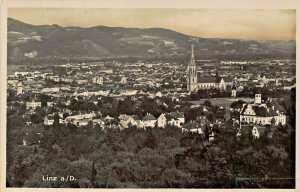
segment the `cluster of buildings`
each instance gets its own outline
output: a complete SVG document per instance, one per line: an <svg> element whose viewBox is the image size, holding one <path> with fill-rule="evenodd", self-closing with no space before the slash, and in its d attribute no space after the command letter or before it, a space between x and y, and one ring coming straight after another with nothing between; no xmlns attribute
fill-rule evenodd
<svg viewBox="0 0 300 192"><path fill-rule="evenodd" d="M270 89L288 90L295 87L295 65L293 61L284 61L285 65L280 61L257 61L253 62L243 61L223 61L216 63L195 60L193 45L190 59L187 65L179 63L145 63L141 61L134 63L106 62L97 62L77 64L69 64L47 67L30 67L9 74L7 82L8 88L15 91L17 95L25 95L32 99L41 94L52 98L43 105L41 101L35 99L25 102L27 113L32 114L39 107L49 108L53 107L60 108L58 114L58 120L60 124L73 124L77 126L84 126L91 122L104 127L114 124L115 127L124 128L135 126L139 128L154 127L164 128L168 125L178 127L185 131L190 131L202 134L208 127L211 139L215 134L213 127L220 127L225 125L238 127L241 133L245 130L251 130L254 136L258 137L267 127L272 125L287 124L286 112L276 99L270 98L264 102L260 93L255 94L254 102L245 104L239 109L232 109L227 107L232 118L225 117L211 122L205 115L198 116L197 120L187 122L184 113L179 111L161 113L158 117L148 113L142 117L135 115L122 114L115 118L107 116L103 118L98 116L96 111L87 113L70 112L71 116L64 116L62 106L69 106L71 99L91 102L95 104L103 97L109 97L113 100L122 100L128 97L135 101L141 97L158 98L171 98L178 109L184 103L180 102L188 97L193 92L199 90L218 89L226 92L230 92L232 97L236 97L246 87L266 87ZM49 126L55 124L55 113L51 112L44 117L44 124ZM205 109L208 114L210 109ZM64 104L58 107L58 103Z"/></svg>
<svg viewBox="0 0 300 192"><path fill-rule="evenodd" d="M131 126L135 126L138 128L142 128L151 127L151 128L155 127L164 128L168 125L172 126L181 127L184 125L185 121L184 113L176 111L176 112L167 113L163 113L157 118L156 118L151 114L146 114L141 120L138 116L134 115L129 116L131 115L122 114L118 117L120 124L122 127L127 128L131 125Z"/></svg>
<svg viewBox="0 0 300 192"><path fill-rule="evenodd" d="M279 89L288 90L295 88L296 84L295 77L295 68L294 61L288 60L283 61L279 60L271 61L268 60L264 61L220 61L220 66L216 67L217 63L203 63L197 66L194 54L194 49L192 45L191 52L191 57L188 63L187 72L187 90L191 92L201 89L217 89L225 91L232 91L232 96L236 97L237 92L242 91L246 86L251 87L256 87L258 88L267 87L270 89ZM221 72L222 70L222 75L217 72Z"/></svg>

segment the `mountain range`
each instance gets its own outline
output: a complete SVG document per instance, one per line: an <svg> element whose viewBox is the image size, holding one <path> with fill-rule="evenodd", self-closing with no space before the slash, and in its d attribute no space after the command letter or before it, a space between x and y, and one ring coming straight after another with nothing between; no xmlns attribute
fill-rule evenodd
<svg viewBox="0 0 300 192"><path fill-rule="evenodd" d="M201 58L207 58L207 56L216 57L224 55L228 56L245 55L265 55L274 56L282 55L285 57L295 57L296 44L295 41L261 41L233 39L205 38L190 36L172 30L161 28L130 28L116 27L98 26L85 28L79 27L64 27L57 25L36 25L28 24L8 17L7 31L8 29L8 58L36 58L53 57L60 58L64 57L77 58L83 58L94 57L98 58L111 57L130 57L134 56L161 57L179 57L189 55L191 43L195 48L195 55Z"/></svg>

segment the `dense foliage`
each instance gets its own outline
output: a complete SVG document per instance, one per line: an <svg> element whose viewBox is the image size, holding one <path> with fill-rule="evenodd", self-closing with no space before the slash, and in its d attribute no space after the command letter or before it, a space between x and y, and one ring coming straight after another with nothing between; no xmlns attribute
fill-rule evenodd
<svg viewBox="0 0 300 192"><path fill-rule="evenodd" d="M294 187L294 180L288 179L294 177L294 163L290 157L292 152L292 143L289 137L294 133L290 127L277 127L272 139L264 135L254 140L250 134L236 139L236 128L217 130L218 134L213 142L209 142L205 134L201 135L196 133L182 133L180 129L173 127L162 129L155 128L145 130L132 127L124 130L112 129L106 129L90 124L84 127L58 125L36 128L42 133L43 137L33 136L28 138L28 146L21 145L23 135L30 130L24 125L18 123L18 118L13 113L8 118L8 138L7 185L17 187L99 187L103 188L120 187L177 187L195 187L199 188L206 187L212 188L247 187ZM61 177L74 176L77 180L71 181L41 181L45 176L54 176Z"/></svg>

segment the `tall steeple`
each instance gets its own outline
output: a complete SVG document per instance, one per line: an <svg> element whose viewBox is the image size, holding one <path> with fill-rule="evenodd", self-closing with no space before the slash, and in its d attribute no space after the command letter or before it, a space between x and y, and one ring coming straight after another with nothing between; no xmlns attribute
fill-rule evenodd
<svg viewBox="0 0 300 192"><path fill-rule="evenodd" d="M197 73L196 69L194 53L194 48L192 44L191 46L191 56L190 60L188 64L187 85L187 89L189 92L194 91L197 87Z"/></svg>
<svg viewBox="0 0 300 192"><path fill-rule="evenodd" d="M195 65L195 61L194 52L194 47L195 46L191 45L191 52L190 65Z"/></svg>

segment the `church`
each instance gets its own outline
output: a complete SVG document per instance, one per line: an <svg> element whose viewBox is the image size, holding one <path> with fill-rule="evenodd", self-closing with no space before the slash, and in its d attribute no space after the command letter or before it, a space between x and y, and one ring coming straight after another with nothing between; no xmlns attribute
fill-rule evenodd
<svg viewBox="0 0 300 192"><path fill-rule="evenodd" d="M194 48L192 44L191 49L191 56L190 60L188 64L187 71L187 91L191 92L200 89L210 89L215 88L226 91L229 86L230 88L232 84L232 80L228 79L229 78L219 77L217 73L216 76L206 77L198 77L195 61L194 52Z"/></svg>

